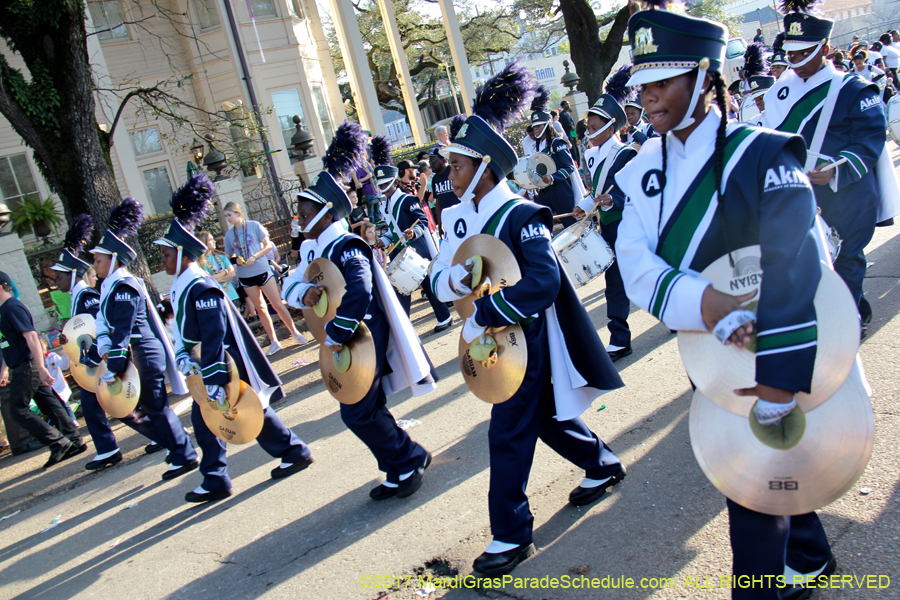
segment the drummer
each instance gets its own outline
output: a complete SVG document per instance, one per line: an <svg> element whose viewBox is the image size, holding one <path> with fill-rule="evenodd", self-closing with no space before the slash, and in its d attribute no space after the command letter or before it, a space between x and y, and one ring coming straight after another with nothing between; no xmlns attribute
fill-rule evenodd
<svg viewBox="0 0 900 600"><path fill-rule="evenodd" d="M779 32L776 36L772 46L773 54L769 59L769 63L771 74L778 80L787 70L789 66L787 59L786 53L783 49L783 44L785 36L785 32Z"/></svg>
<svg viewBox="0 0 900 600"><path fill-rule="evenodd" d="M562 271L550 243L551 211L511 193L505 179L518 162L515 151L502 135L503 127L517 119L526 106L533 79L525 68L515 61L487 82L477 96L470 116L454 142L442 151L451 165L451 181L461 203L444 213L449 235L432 270L432 283L441 301L458 300L471 295L471 267L451 264L459 246L476 234L492 235L508 247L523 275L519 282L475 301L475 313L466 320L462 336L468 344L480 338L488 327L504 327L518 322L523 328L528 358L523 383L509 400L493 406L488 436L490 452L490 483L488 501L493 540L473 564L475 571L492 577L508 573L534 552L533 521L525 492L538 438L584 472L584 479L569 494L569 502L580 507L600 500L607 490L625 477L625 470L616 454L579 418L596 396L623 385L572 285ZM566 368L559 360L575 369L584 386L572 388L567 377L551 377L551 369Z"/></svg>
<svg viewBox="0 0 900 600"><path fill-rule="evenodd" d="M536 202L551 209L553 215L571 214L580 197L576 198L576 190L580 190L581 186L576 184L572 178L580 177L567 142L553 127L552 116L547 110L549 99L549 93L542 85L532 105L531 125L533 129L536 153L543 152L553 159L556 169L552 175L545 175L541 179L546 186L537 191ZM569 216L559 219L563 226L567 227L575 223L575 219Z"/></svg>
<svg viewBox="0 0 900 600"><path fill-rule="evenodd" d="M757 333L756 386L738 393L759 398L753 409L761 425L775 425L796 406L794 395L800 391L809 392L816 352L816 314L813 301L821 270L813 228L815 206L812 191L801 170L806 149L801 138L725 121L726 95L722 74L728 30L722 24L664 10L643 10L632 15L628 25L635 63L630 84L641 86L644 105L662 139L649 141L615 178L627 197L615 249L629 298L674 330L711 330L741 316L740 309L756 292L735 297L717 291L698 274L729 251L760 244L765 279L754 321L735 320L725 341L740 347L750 342L750 333ZM806 598L807 589L787 587L777 579L790 569L813 578L834 572L835 564L823 527L815 513L792 516L772 516L752 511L728 499L734 575L765 584L731 590L734 600L780 600Z"/></svg>
<svg viewBox="0 0 900 600"><path fill-rule="evenodd" d="M269 473L272 479L282 479L305 469L314 462L311 451L281 420L269 404L284 398L280 380L247 325L219 285L196 261L207 249L206 244L194 235L194 227L204 220L211 207L209 197L215 188L205 175L197 174L172 196L174 218L165 236L154 242L160 246L166 273L174 277L171 289L171 297L175 313L176 352L178 368L183 375L202 374L207 396L224 410L227 406L225 388L230 378L226 366L226 353L234 362L241 380L257 393L264 406L262 429L255 441L268 453L282 462ZM203 418L196 397L191 410L191 423L203 456L199 466L204 482L184 497L187 503L199 503L220 500L231 495L232 483L227 472L226 443L212 433ZM200 343L199 364L188 353Z"/></svg>
<svg viewBox="0 0 900 600"><path fill-rule="evenodd" d="M50 267L55 271L56 285L61 292L71 294L71 316L88 315L96 320L100 304L100 293L95 289L96 281L96 274L91 266L79 257L81 251L90 238L93 231L93 219L88 215L82 214L77 217L66 235L59 262ZM94 390L88 390L81 387L81 405L86 426L98 454L84 466L88 471L99 470L116 464L124 460L104 409L99 405ZM153 427L146 417L139 418L132 414L119 420L141 434L149 438L153 435Z"/></svg>
<svg viewBox="0 0 900 600"><path fill-rule="evenodd" d="M388 198L386 205L387 218L389 225L387 232L375 243L375 248L380 249L395 245L388 259L393 261L407 245L428 261L432 261L438 254L434 239L429 231L427 218L416 196L405 193L399 186L398 169L391 164L390 149L390 141L384 136L376 136L372 142L375 179L378 190ZM427 277L421 282L422 290L429 302L437 322L432 333L439 333L451 327L453 319L447 306L435 298ZM412 294L402 294L398 292L397 296L408 317L411 309Z"/></svg>
<svg viewBox="0 0 900 600"><path fill-rule="evenodd" d="M596 195L583 200L575 210L576 219L583 217L586 211L592 211L596 205L600 209L601 235L611 248L615 247L618 229L625 202L625 194L615 181L615 175L638 153L630 146L617 142L615 134L621 123L626 122L626 116L618 98L607 92L588 110L587 133L591 146L586 153L587 162ZM618 263L614 262L605 272L607 313L609 321L610 342L606 349L613 362L632 354L630 329L627 320L630 308L630 302L626 294Z"/></svg>
<svg viewBox="0 0 900 600"><path fill-rule="evenodd" d="M187 394L187 389L183 379L175 367L175 356L153 303L149 303L143 283L128 271L128 266L136 257L136 253L125 241L126 237L135 235L142 220L142 207L135 199L127 198L109 214L109 228L93 251L95 271L103 280L100 291L100 308L97 315L97 336L84 362L97 366L106 354L108 371L98 380L98 386L111 383L126 370L130 356L140 377L140 394L138 406L149 421L152 439L167 448L170 467L162 476L163 481L173 479L198 467L197 454L179 419L169 406L166 385L167 379L174 394Z"/></svg>
<svg viewBox="0 0 900 600"><path fill-rule="evenodd" d="M365 132L355 123L346 122L339 127L323 160L325 168L312 185L298 194L298 217L307 241L301 248L307 262L326 257L338 267L346 283L346 289L334 319L326 324L326 345L337 352L353 337L361 322L365 322L374 342L376 359L373 382L367 395L358 404L340 404L341 418L350 430L365 443L377 460L379 469L387 474L386 480L370 491L370 497L377 501L410 496L421 487L425 471L431 462L431 454L400 428L386 405L386 396L411 387L414 397L436 389L437 377L424 350L386 277L375 261L372 250L364 240L347 232L340 223L351 210L351 203L339 181L346 176L353 164L365 156ZM302 263L285 281L282 296L292 307L305 308L314 307L322 296L322 290L306 281ZM394 351L388 355L389 344Z"/></svg>

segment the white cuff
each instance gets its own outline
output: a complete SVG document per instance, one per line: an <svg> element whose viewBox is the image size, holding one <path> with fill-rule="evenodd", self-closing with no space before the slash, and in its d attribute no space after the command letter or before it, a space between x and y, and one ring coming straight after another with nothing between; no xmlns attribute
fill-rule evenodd
<svg viewBox="0 0 900 600"><path fill-rule="evenodd" d="M298 283L288 294L286 291L286 296L284 299L288 304L296 308L302 309L309 308L303 304L303 299L305 295L310 288L316 287L315 284L307 283Z"/></svg>
<svg viewBox="0 0 900 600"><path fill-rule="evenodd" d="M711 284L708 280L684 274L673 285L668 299L659 318L671 329L677 331L683 330L702 331L709 331L702 317L702 297L705 290Z"/></svg>

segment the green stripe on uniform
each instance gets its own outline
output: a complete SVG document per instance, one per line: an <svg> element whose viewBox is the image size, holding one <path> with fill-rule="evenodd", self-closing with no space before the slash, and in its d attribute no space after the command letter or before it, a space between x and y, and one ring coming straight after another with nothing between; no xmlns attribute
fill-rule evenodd
<svg viewBox="0 0 900 600"><path fill-rule="evenodd" d="M860 176L864 175L867 171L867 169L858 156L854 154L845 152L841 152L839 155L846 158L854 167L857 172Z"/></svg>
<svg viewBox="0 0 900 600"><path fill-rule="evenodd" d="M677 270L672 268L662 279L658 287L653 305L651 309L652 314L658 319L661 319L660 315L668 290L673 280L681 273Z"/></svg>
<svg viewBox="0 0 900 600"><path fill-rule="evenodd" d="M494 301L495 304L508 319L514 323L519 321L520 317L519 314L514 311L502 296L500 292L491 295L491 297Z"/></svg>
<svg viewBox="0 0 900 600"><path fill-rule="evenodd" d="M336 316L332 319L336 326L353 331L358 327L358 322L348 319Z"/></svg>
<svg viewBox="0 0 900 600"><path fill-rule="evenodd" d="M768 335L759 335L757 338L757 352L776 349L783 348L805 344L817 340L817 326L813 325L800 329Z"/></svg>
<svg viewBox="0 0 900 600"><path fill-rule="evenodd" d="M510 200L501 207L491 218L486 226L481 232L495 237L496 231L504 215L511 209L521 201L516 200Z"/></svg>
<svg viewBox="0 0 900 600"><path fill-rule="evenodd" d="M793 106L789 112L787 117L777 129L779 131L791 133L798 133L802 123L825 99L828 94L830 79L812 92L804 99Z"/></svg>

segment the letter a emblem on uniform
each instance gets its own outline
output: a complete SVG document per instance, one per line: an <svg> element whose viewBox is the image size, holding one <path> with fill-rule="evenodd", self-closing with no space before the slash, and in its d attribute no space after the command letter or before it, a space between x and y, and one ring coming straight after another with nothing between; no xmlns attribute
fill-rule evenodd
<svg viewBox="0 0 900 600"><path fill-rule="evenodd" d="M783 87L778 91L777 95L778 99L783 100L784 100L788 97L789 93L789 88L787 87Z"/></svg>
<svg viewBox="0 0 900 600"><path fill-rule="evenodd" d="M661 170L655 169L645 173L642 179L642 189L647 197L652 197L660 194L665 184L665 178Z"/></svg>
<svg viewBox="0 0 900 600"><path fill-rule="evenodd" d="M464 238L467 232L467 227L465 221L462 219L458 219L454 227L455 235L459 238Z"/></svg>

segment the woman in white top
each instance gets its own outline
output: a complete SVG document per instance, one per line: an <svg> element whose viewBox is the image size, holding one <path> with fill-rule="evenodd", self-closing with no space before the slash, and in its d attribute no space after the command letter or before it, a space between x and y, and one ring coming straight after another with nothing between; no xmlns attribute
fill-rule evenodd
<svg viewBox="0 0 900 600"><path fill-rule="evenodd" d="M234 265L241 284L254 307L265 330L271 341L265 356L271 356L281 349L275 333L273 324L262 298L262 293L266 296L281 320L298 344L305 344L309 341L298 332L288 311L281 298L277 283L269 266L266 256L273 246L266 230L261 224L255 221L245 221L242 207L233 201L225 205L223 213L228 222L233 227L224 236L225 255L235 257Z"/></svg>

